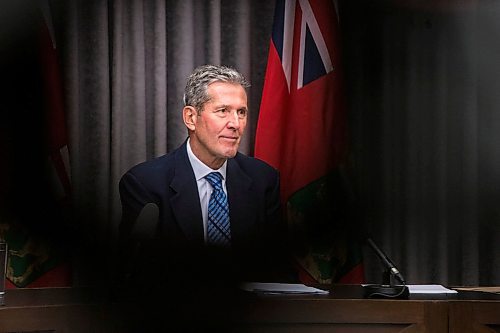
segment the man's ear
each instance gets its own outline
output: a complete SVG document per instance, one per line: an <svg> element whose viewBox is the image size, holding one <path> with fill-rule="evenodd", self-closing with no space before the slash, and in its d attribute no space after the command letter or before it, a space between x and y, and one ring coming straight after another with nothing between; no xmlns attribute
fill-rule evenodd
<svg viewBox="0 0 500 333"><path fill-rule="evenodd" d="M183 120L185 125L190 131L194 131L196 127L197 116L197 112L195 108L191 106L185 106L183 109Z"/></svg>

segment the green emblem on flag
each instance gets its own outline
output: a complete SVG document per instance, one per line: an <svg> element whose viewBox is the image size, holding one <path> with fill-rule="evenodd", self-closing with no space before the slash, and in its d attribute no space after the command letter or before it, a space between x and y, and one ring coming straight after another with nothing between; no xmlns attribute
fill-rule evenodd
<svg viewBox="0 0 500 333"><path fill-rule="evenodd" d="M361 261L361 251L356 250L357 244L351 240L353 223L352 219L350 197L342 181L340 173L336 170L304 187L292 195L287 203L287 219L292 239L293 253L296 260L317 282L328 284L337 280L351 268Z"/></svg>
<svg viewBox="0 0 500 333"><path fill-rule="evenodd" d="M54 267L60 262L60 258L54 248L48 240L38 235L31 235L26 228L5 223L0 225L1 235L8 245L8 260L6 276L12 283L18 287L25 287L42 275Z"/></svg>

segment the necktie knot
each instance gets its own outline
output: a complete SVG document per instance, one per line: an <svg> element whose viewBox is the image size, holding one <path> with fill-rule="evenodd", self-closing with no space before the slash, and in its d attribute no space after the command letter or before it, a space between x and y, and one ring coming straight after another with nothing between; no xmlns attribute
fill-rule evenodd
<svg viewBox="0 0 500 333"><path fill-rule="evenodd" d="M215 190L222 191L222 175L218 172L213 172L204 177L207 179L207 180Z"/></svg>

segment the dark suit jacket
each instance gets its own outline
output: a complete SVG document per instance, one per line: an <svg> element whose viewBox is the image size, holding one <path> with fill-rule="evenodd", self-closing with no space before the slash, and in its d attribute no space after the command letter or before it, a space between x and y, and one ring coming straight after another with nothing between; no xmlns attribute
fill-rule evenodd
<svg viewBox="0 0 500 333"><path fill-rule="evenodd" d="M137 165L124 174L119 185L122 207L122 223L120 227L121 235L125 238L134 233L134 224L143 207L148 203L155 203L159 208L159 220L153 238L158 241L159 247L148 251L150 257L171 254L169 260L162 259L153 265L175 262L177 268L181 266L188 270L182 263L190 262L201 267L207 258L207 254L223 252L216 249L208 249L204 244L203 223L196 180L188 158L185 142L181 147L167 155ZM231 274L241 275L240 279L266 279L266 270L273 270L283 263L284 235L285 229L281 224L281 208L279 194L279 174L275 169L262 161L239 153L233 158L228 160L226 185L228 196L232 242L230 260L220 260L223 269L231 269ZM149 246L154 243L148 241Z"/></svg>

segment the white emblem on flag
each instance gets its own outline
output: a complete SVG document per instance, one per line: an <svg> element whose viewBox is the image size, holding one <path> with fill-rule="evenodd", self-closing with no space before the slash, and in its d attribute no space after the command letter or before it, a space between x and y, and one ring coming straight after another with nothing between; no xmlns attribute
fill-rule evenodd
<svg viewBox="0 0 500 333"><path fill-rule="evenodd" d="M300 34L299 39L300 47L299 52L297 80L297 89L302 88L304 83L303 77L304 73L304 66L308 66L304 62L306 51L306 29L308 28L314 41L324 67L326 73L330 72L334 69L329 52L315 16L310 4L308 0L298 0L302 11L302 17ZM286 79L289 91L290 90L292 67L292 54L294 38L293 31L294 33L296 0L285 1L284 25L282 66Z"/></svg>

